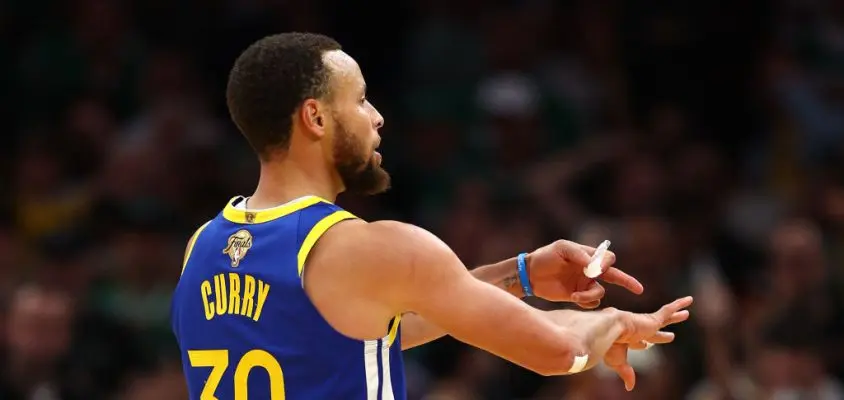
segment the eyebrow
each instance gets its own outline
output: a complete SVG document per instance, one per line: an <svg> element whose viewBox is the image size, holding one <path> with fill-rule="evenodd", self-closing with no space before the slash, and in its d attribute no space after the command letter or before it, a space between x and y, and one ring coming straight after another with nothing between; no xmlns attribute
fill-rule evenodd
<svg viewBox="0 0 844 400"><path fill-rule="evenodd" d="M361 91L361 92L364 96L367 92L367 86L365 82L362 86Z"/></svg>

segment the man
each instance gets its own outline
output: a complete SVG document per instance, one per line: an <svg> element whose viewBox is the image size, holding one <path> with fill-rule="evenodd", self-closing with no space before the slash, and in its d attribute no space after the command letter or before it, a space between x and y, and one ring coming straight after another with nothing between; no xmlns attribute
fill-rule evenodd
<svg viewBox="0 0 844 400"><path fill-rule="evenodd" d="M528 306L517 297L531 294L559 301L573 301L587 308L597 307L604 292L601 286L582 274L593 249L562 240L528 254L469 272L452 251L435 236L415 226L392 221L363 222L332 203L341 191L375 194L388 188L389 176L380 166L378 131L384 120L366 98L366 85L356 62L333 40L322 35L291 33L269 36L251 45L236 61L229 78L226 100L233 120L261 160L261 177L252 197L234 197L217 217L200 227L188 242L182 276L173 297L172 325L181 348L191 399L353 399L382 400L405 398L401 351L448 334L543 375L571 374L586 370L603 360L620 374L631 390L634 372L626 363L626 348L671 341L674 337L660 328L687 319L691 298L680 299L651 315L638 315L611 309L598 312L541 311ZM636 280L611 267L615 256L608 252L603 279L638 293L643 289Z"/></svg>

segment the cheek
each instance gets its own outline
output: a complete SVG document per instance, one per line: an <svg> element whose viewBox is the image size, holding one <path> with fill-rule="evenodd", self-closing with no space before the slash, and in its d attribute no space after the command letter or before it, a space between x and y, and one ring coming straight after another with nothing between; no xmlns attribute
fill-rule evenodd
<svg viewBox="0 0 844 400"><path fill-rule="evenodd" d="M352 126L348 127L351 128L349 133L355 142L358 151L364 153L368 154L372 152L375 143L377 139L377 133L368 122L362 120L357 122Z"/></svg>
<svg viewBox="0 0 844 400"><path fill-rule="evenodd" d="M363 131L374 131L374 122L376 113L371 107L362 106L358 107L355 118L356 128L360 129Z"/></svg>

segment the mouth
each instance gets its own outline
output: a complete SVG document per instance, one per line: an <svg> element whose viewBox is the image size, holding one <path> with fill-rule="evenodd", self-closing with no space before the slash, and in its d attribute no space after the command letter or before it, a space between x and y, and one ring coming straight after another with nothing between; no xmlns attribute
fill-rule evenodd
<svg viewBox="0 0 844 400"><path fill-rule="evenodd" d="M378 151L374 151L374 156L376 164L380 165L382 160L382 156Z"/></svg>

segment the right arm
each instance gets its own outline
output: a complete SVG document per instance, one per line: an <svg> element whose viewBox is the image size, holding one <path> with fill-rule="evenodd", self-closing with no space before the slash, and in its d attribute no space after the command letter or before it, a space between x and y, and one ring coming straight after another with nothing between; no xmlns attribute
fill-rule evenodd
<svg viewBox="0 0 844 400"><path fill-rule="evenodd" d="M490 352L542 375L561 375L569 372L576 356L588 355L590 366L600 361L613 342L623 333L623 326L616 313L546 312L535 309L496 287L474 278L451 250L442 241L423 229L398 222L381 222L367 223L355 220L342 222L327 231L314 248L307 260L305 287L310 298L329 323L340 332L358 339L370 339L382 336L386 321L394 315L410 312L417 313L459 340Z"/></svg>

